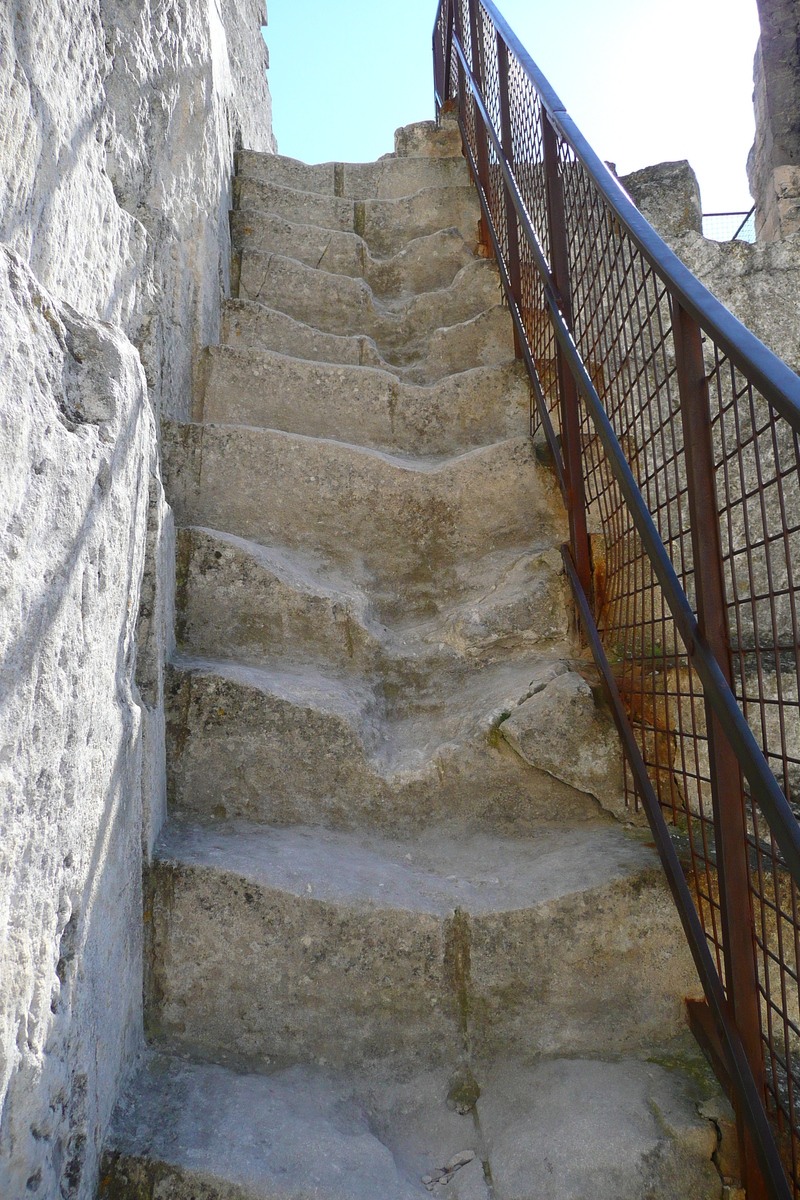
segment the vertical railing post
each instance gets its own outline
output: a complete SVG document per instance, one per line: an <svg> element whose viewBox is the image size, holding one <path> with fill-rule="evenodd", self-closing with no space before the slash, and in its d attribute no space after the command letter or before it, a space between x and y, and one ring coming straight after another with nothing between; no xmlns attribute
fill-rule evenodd
<svg viewBox="0 0 800 1200"><path fill-rule="evenodd" d="M479 21L479 0L468 0L469 7L472 73L482 94L484 92L482 37L482 27ZM487 136L477 103L473 98L474 121L476 148L476 158L480 185L488 201L490 199Z"/></svg>
<svg viewBox="0 0 800 1200"><path fill-rule="evenodd" d="M498 29L496 38L501 125L501 139L504 157L512 172L514 168L514 154L509 89L509 71L508 48ZM506 213L508 272L512 295L522 316L522 304L518 225L516 211L508 188L503 179ZM514 329L515 350L517 358L523 357L516 323Z"/></svg>
<svg viewBox="0 0 800 1200"><path fill-rule="evenodd" d="M742 775L738 761L708 701L705 704L727 998L757 1085L764 1093L764 1070L761 1037L755 936L751 900L746 814ZM724 580L708 386L699 326L676 300L672 300L673 325L687 477L698 625L729 684L733 688L733 667ZM766 1200L767 1193L741 1113L737 1113L741 1166L747 1200Z"/></svg>
<svg viewBox="0 0 800 1200"><path fill-rule="evenodd" d="M458 92L458 102L462 123L462 130L466 129L466 114L467 94L464 69L461 57L457 54ZM453 28L454 34L463 49L464 45L463 26L463 0L452 0L453 16Z"/></svg>
<svg viewBox="0 0 800 1200"><path fill-rule="evenodd" d="M570 541L578 577L587 599L592 600L592 575L587 523L581 443L580 413L577 386L559 345L557 349L557 365L561 418L562 449L567 488L567 500L570 530ZM550 266L554 283L560 298L562 315L567 326L573 330L569 261L563 188L559 172L556 134L542 106L542 128L550 249Z"/></svg>
<svg viewBox="0 0 800 1200"><path fill-rule="evenodd" d="M452 51L454 20L454 0L447 0L445 9L446 15L444 61L444 76L442 94L443 103L447 103L451 98L450 90L452 67Z"/></svg>

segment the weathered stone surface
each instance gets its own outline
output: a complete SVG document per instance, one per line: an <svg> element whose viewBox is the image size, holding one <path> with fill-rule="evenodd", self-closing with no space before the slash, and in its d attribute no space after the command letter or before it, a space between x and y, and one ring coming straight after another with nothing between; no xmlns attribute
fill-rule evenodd
<svg viewBox="0 0 800 1200"><path fill-rule="evenodd" d="M163 669L171 638L172 525L161 487L152 408L188 417L195 353L218 332L220 290L228 281L230 178L234 146L273 147L261 25L265 8L254 0L129 5L115 0L24 0L0 12L0 335L2 428L0 569L3 577L0 784L0 1194L82 1200L94 1196L99 1148L119 1080L141 1037L141 868L165 814Z"/></svg>
<svg viewBox="0 0 800 1200"><path fill-rule="evenodd" d="M363 334L339 335L323 332L261 303L236 299L228 301L224 308L222 341L229 345L259 347L298 358L324 362L377 367L419 385L434 383L448 375L473 367L508 364L513 357L513 334L510 330L507 310L498 303L474 318L432 331L423 358L404 363L390 363L382 358L373 339Z"/></svg>
<svg viewBox="0 0 800 1200"><path fill-rule="evenodd" d="M500 726L502 734L513 748L531 765L547 772L578 790L590 793L608 810L623 816L625 807L622 752L618 736L610 714L605 707L599 707L589 684L577 672L569 671L558 675L516 708Z"/></svg>
<svg viewBox="0 0 800 1200"><path fill-rule="evenodd" d="M426 387L407 384L385 370L307 361L262 350L220 346L208 348L202 406L196 417L210 423L258 426L413 454L444 454L524 434L529 425L529 387L522 366L513 362L464 371Z"/></svg>
<svg viewBox="0 0 800 1200"><path fill-rule="evenodd" d="M800 369L800 235L789 236L778 242L765 242L752 245L742 242L717 243L694 235L682 238L675 245L676 252L712 293L759 338L794 370Z"/></svg>
<svg viewBox="0 0 800 1200"><path fill-rule="evenodd" d="M519 555L512 552L504 565L495 555L487 566L485 588L481 588L482 577L475 578L475 593L470 599L445 609L434 618L391 630L376 620L369 598L317 556L293 553L202 528L181 529L178 542L178 644L206 658L267 666L283 659L299 665L313 662L336 671L358 672L376 682L382 673L397 686L427 694L434 673L458 673L510 657L520 665L533 654L564 653L570 646L570 609L560 556L553 551ZM524 695L529 695L529 669L524 665Z"/></svg>
<svg viewBox="0 0 800 1200"><path fill-rule="evenodd" d="M457 651L486 662L501 655L511 654L520 659L535 646L543 657L570 643L572 634L571 601L567 594L561 555L554 549L512 556L505 567L495 560L494 577L489 586L442 615L444 626L443 639Z"/></svg>
<svg viewBox="0 0 800 1200"><path fill-rule="evenodd" d="M306 557L201 528L181 529L178 540L178 597L179 601L178 644L202 656L263 665L281 658L290 658L294 663L325 662L340 669L372 674L381 651L381 636L388 632L374 620L368 598L311 557Z"/></svg>
<svg viewBox="0 0 800 1200"><path fill-rule="evenodd" d="M243 152L237 155L237 173L242 175L302 191L359 200L374 199L398 199L431 187L465 186L469 182L466 161L459 157L444 158L437 155L399 156L388 155L372 163L331 163L311 165L284 156Z"/></svg>
<svg viewBox="0 0 800 1200"><path fill-rule="evenodd" d="M713 1122L696 1111L704 1091L681 1075L648 1062L591 1062L581 1060L544 1062L526 1071L511 1063L496 1067L487 1086L483 1086L477 1109L485 1136L495 1195L512 1200L559 1200L588 1195L594 1200L688 1200L715 1200L721 1194L721 1180L712 1160L718 1138Z"/></svg>
<svg viewBox="0 0 800 1200"><path fill-rule="evenodd" d="M289 258L257 251L245 251L242 255L238 294L240 299L267 301L297 320L329 333L347 336L354 328L374 339L382 356L388 360L403 363L424 355L431 335L437 328L468 320L494 306L498 300L499 276L496 267L486 260L474 259L461 268L448 287L402 299L391 306L377 300L364 280L314 269Z"/></svg>
<svg viewBox="0 0 800 1200"><path fill-rule="evenodd" d="M359 232L355 230L355 206L354 201L318 192L308 192L285 185L260 180L244 175L237 175L233 181L234 206L237 210L261 212L298 224L308 225L345 234Z"/></svg>
<svg viewBox="0 0 800 1200"><path fill-rule="evenodd" d="M104 1165L108 1184L102 1200L144 1200L156 1185L163 1200L190 1200L213 1195L216 1200L286 1200L288 1178L295 1179L321 1200L366 1200L378 1194L394 1200L425 1196L421 1181L439 1173L446 1164L474 1155L447 1183L431 1190L443 1200L486 1200L484 1173L491 1178L493 1194L501 1200L534 1195L560 1200L594 1195L609 1200L719 1200L721 1185L707 1158L715 1132L712 1119L698 1117L697 1104L709 1095L710 1085L695 1083L686 1073L628 1060L612 1064L577 1060L557 1061L528 1069L506 1063L492 1064L480 1072L479 1127L448 1107L449 1072L429 1071L401 1080L384 1073L295 1067L266 1076L243 1076L216 1066L189 1064L157 1054L145 1059L117 1109ZM680 1173L671 1170L677 1153L684 1160ZM502 1136L514 1128L519 1137Z"/></svg>
<svg viewBox="0 0 800 1200"><path fill-rule="evenodd" d="M79 0L78 4L29 0L3 12L0 114L6 134L0 156L0 238L28 260L43 285L85 313L120 324L140 350L154 403L162 411L187 416L194 349L218 336L220 280L228 280L230 179L235 144L273 151L270 98L265 75L266 49L259 30L266 10L258 0L144 4L131 11L123 1Z"/></svg>
<svg viewBox="0 0 800 1200"><path fill-rule="evenodd" d="M419 827L429 820L469 820L482 829L504 824L524 829L547 820L580 822L596 815L595 803L539 770L528 770L495 733L496 720L524 692L530 669L513 662L479 672L452 656L421 653L413 644L405 654L389 646L376 679L345 677L292 660L258 668L228 661L179 660L173 671L169 725L170 795L173 808L203 819L242 818L282 825L301 823L393 828Z"/></svg>
<svg viewBox="0 0 800 1200"><path fill-rule="evenodd" d="M699 186L695 174L687 160L667 162L646 168L623 177L621 182L647 220L666 241L689 232L702 233L702 208Z"/></svg>
<svg viewBox="0 0 800 1200"><path fill-rule="evenodd" d="M429 156L444 157L461 156L463 152L461 136L455 114L443 114L439 127L432 121L424 121L400 128L395 133L395 155L400 156Z"/></svg>
<svg viewBox="0 0 800 1200"><path fill-rule="evenodd" d="M676 914L653 853L611 824L541 831L537 838L516 839L431 828L412 841L364 834L238 827L229 822L224 827L168 827L160 844L150 886L152 975L148 991L150 1032L224 1062L317 1061L320 1057L341 1066L368 1059L455 1063L465 1035L477 1058L502 1048L514 1055L615 1053L673 1037L683 1028L683 997L698 987Z"/></svg>
<svg viewBox="0 0 800 1200"><path fill-rule="evenodd" d="M0 1192L3 1196L88 1197L93 1193L99 1147L121 1077L141 1035L141 902L143 709L136 688L136 633L148 532L149 494L160 504L155 427L138 354L118 329L83 318L43 290L22 260L0 247L0 597L0 831Z"/></svg>
<svg viewBox="0 0 800 1200"><path fill-rule="evenodd" d="M652 850L604 816L584 786L598 755L596 716L584 711L582 790L522 761L498 729L533 701L573 683L569 615L557 546L566 535L560 502L523 429L506 438L526 409L508 326L483 291L486 267L467 258L456 212L466 190L458 182L395 200L348 200L347 187L392 188L429 170L418 162L436 143L453 151L455 177L464 172L451 122L445 134L425 125L403 133L386 167L347 169L241 159L261 180L239 175L242 290L257 282L259 299L229 305L226 336L265 349L209 351L191 426L162 426L178 530L178 637L183 655L172 663L169 741L171 821L158 845L147 886L147 1029L160 1046L271 1076L150 1060L124 1099L105 1163L110 1196L285 1198L301 1187L332 1198L372 1193L487 1200L494 1168L481 1127L467 1116L483 1101L498 1153L497 1200L514 1200L543 1147L559 1200L585 1189L633 1198L713 1194L715 1127L694 1114L687 1084L635 1063L570 1063L551 1088L542 1056L641 1054L681 1036L684 996L698 987L674 909ZM569 1112L582 1085L591 1120L625 1144L620 1155L567 1154L583 1127ZM502 1140L513 1119L497 1110L523 1077L533 1092L548 1088L554 1108L518 1102L516 1136ZM546 715L550 739L576 723L569 696ZM473 313L427 292L440 268ZM498 1052L517 1054L516 1075L493 1071ZM344 1075L276 1065L334 1063ZM404 339L388 345L378 323L392 320ZM615 1109L603 1125L595 1106L602 1091ZM404 248L394 263L368 257ZM341 232L320 239L320 219ZM460 282L446 276L463 255ZM433 1061L443 1070L408 1075Z"/></svg>
<svg viewBox="0 0 800 1200"><path fill-rule="evenodd" d="M480 211L474 188L466 186L429 187L411 195L395 199L372 199L356 201L266 182L241 175L233 180L233 193L236 209L259 210L295 223L311 225L344 233L356 233L364 239L373 255L387 257L397 253L407 242L455 226L468 245L476 244Z"/></svg>
<svg viewBox="0 0 800 1200"><path fill-rule="evenodd" d="M249 250L280 254L312 267L354 277L363 277L369 258L369 251L363 239L354 233L328 229L311 224L301 224L284 217L251 209L236 208L230 215L232 241L236 252Z"/></svg>
<svg viewBox="0 0 800 1200"><path fill-rule="evenodd" d="M386 1200L419 1200L420 1188L400 1171L390 1150L371 1129L368 1115L350 1079L337 1079L299 1067L273 1076L241 1075L218 1067L190 1065L170 1057L148 1056L119 1105L104 1157L102 1200L149 1200L155 1187L161 1200L286 1200L289 1196L312 1195L320 1200L369 1200L377 1195Z"/></svg>
<svg viewBox="0 0 800 1200"><path fill-rule="evenodd" d="M143 809L142 846L145 858L149 858L154 842L166 817L166 725L164 704L166 665L175 650L175 534L173 514L165 499L160 479L151 476L145 557L137 628L136 683L142 702L142 801Z"/></svg>
<svg viewBox="0 0 800 1200"><path fill-rule="evenodd" d="M756 201L756 232L759 241L772 241L800 231L800 18L793 0L757 0L761 30L754 66L756 137L747 164L751 192Z"/></svg>
<svg viewBox="0 0 800 1200"><path fill-rule="evenodd" d="M388 299L449 286L460 269L473 259L472 247L467 244L457 229L447 229L413 240L395 255L387 259L373 259L363 238L355 234L327 230L311 225L300 225L261 213L237 210L231 214L232 239L239 252L256 251L289 257L317 270L363 278L378 297Z"/></svg>
<svg viewBox="0 0 800 1200"><path fill-rule="evenodd" d="M385 620L388 613L435 612L446 596L464 595L472 561L490 552L521 545L533 549L554 544L565 527L554 480L537 462L528 438L512 439L442 459L392 455L334 441L241 426L165 426L164 447L168 494L180 524L217 528L266 544L320 553L339 565L359 587L368 581L377 610Z"/></svg>
<svg viewBox="0 0 800 1200"><path fill-rule="evenodd" d="M409 364L404 373L410 381L421 383L433 382L449 374L454 374L464 369L465 364L484 366L506 363L513 357L513 331L509 323L507 309L498 303L474 317L448 327L435 330L428 343L426 356L417 364Z"/></svg>
<svg viewBox="0 0 800 1200"><path fill-rule="evenodd" d="M223 306L222 344L268 349L284 355L320 362L368 366L390 369L382 360L372 339L361 333L348 336L325 333L314 328L260 302L230 299ZM198 381L201 391L204 383L202 376Z"/></svg>

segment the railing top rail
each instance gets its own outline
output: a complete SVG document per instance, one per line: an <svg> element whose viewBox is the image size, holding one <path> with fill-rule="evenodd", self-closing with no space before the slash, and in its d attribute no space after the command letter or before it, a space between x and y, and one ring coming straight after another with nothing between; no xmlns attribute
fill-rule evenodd
<svg viewBox="0 0 800 1200"><path fill-rule="evenodd" d="M553 123L575 152L617 218L674 296L745 374L782 417L800 433L800 377L771 351L710 293L647 222L617 179L588 143L555 91L491 0L480 0L494 25L533 84Z"/></svg>

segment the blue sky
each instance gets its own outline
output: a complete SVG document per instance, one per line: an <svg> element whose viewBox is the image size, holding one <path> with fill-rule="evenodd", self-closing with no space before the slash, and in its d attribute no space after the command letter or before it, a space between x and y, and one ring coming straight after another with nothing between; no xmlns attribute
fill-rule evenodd
<svg viewBox="0 0 800 1200"><path fill-rule="evenodd" d="M500 9L561 96L569 111L602 157L616 162L621 173L668 159L688 158L699 176L705 211L748 209L750 202L744 163L753 138L752 63L758 35L756 0L498 0ZM269 24L266 34L271 62L269 77L274 107L274 125L280 152L309 162L333 160L363 161L392 150L394 127L432 116L431 34L436 5L429 0L269 0Z"/></svg>

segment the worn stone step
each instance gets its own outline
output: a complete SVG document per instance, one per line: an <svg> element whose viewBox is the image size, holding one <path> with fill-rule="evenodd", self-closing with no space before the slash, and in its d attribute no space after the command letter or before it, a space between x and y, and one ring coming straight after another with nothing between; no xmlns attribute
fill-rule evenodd
<svg viewBox="0 0 800 1200"><path fill-rule="evenodd" d="M369 260L369 250L363 238L351 232L343 232L309 224L302 224L269 212L250 209L237 209L230 213L231 241L236 251L256 250L267 253L278 253L319 269L354 277L363 277Z"/></svg>
<svg viewBox="0 0 800 1200"><path fill-rule="evenodd" d="M428 620L389 629L375 619L368 598L320 558L259 544L205 528L188 527L177 531L176 633L179 647L197 655L264 666L284 658L297 662L316 661L344 671L379 677L394 688L399 675L407 679L406 659L420 662L420 672L452 669L462 657L487 663L509 657L564 653L569 645L572 616L559 552L510 553L504 562L493 555L485 570L475 571L473 595Z"/></svg>
<svg viewBox="0 0 800 1200"><path fill-rule="evenodd" d="M446 229L414 240L391 258L375 259L370 255L366 242L355 234L336 232L309 225L299 225L273 215L251 211L236 211L231 214L232 243L240 252L255 251L283 255L317 269L340 275L363 278L377 296L387 299L430 291L449 286L460 269L474 259L473 248L466 243L457 229Z"/></svg>
<svg viewBox="0 0 800 1200"><path fill-rule="evenodd" d="M427 820L470 819L486 828L551 821L581 821L598 811L596 800L576 788L574 774L569 787L545 771L526 765L497 732L498 723L528 697L538 665L523 658L481 668L449 655L449 671L432 672L430 657L412 647L405 657L397 653L387 677L378 682L355 675L342 676L317 664L274 660L261 668L235 661L180 657L170 667L168 693L168 785L172 808L205 819L240 818L286 825L298 822L416 828Z"/></svg>
<svg viewBox="0 0 800 1200"><path fill-rule="evenodd" d="M229 299L223 306L222 342L236 346L252 346L273 350L284 355L315 361L377 367L389 371L410 382L425 384L434 383L448 375L482 366L507 364L514 356L513 332L507 309L499 304L469 320L436 330L429 337L422 356L405 364L389 363L383 359L373 339L362 334L347 336L325 333L259 302Z"/></svg>
<svg viewBox="0 0 800 1200"><path fill-rule="evenodd" d="M373 809L390 789L369 758L369 751L377 748L380 713L377 697L364 681L343 681L314 667L260 669L232 662L178 659L169 671L168 782L171 808L211 819L242 817L286 824L305 819L298 814L313 813L311 819L352 820L362 811Z"/></svg>
<svg viewBox="0 0 800 1200"><path fill-rule="evenodd" d="M374 674L381 651L381 636L387 633L373 618L368 599L348 582L310 556L269 547L209 529L189 527L177 532L176 609L176 634L178 646L196 655L263 665L287 656L297 663L319 661L341 670Z"/></svg>
<svg viewBox="0 0 800 1200"><path fill-rule="evenodd" d="M409 385L389 372L368 367L316 363L259 349L212 346L205 351L201 407L195 407L195 418L206 422L260 426L363 445L422 454L449 453L525 434L529 426L529 386L522 365L513 361L500 366L480 368L449 376L430 386Z"/></svg>
<svg viewBox="0 0 800 1200"><path fill-rule="evenodd" d="M614 1055L667 1043L685 1028L684 997L699 987L673 904L654 852L614 824L586 823L578 828L541 830L536 837L518 839L429 827L418 838L390 839L376 834L241 826L231 822L219 826L170 825L159 840L147 889L150 975L146 988L149 1036L220 1061L270 1064L325 1061L340 1067L373 1060L431 1064L454 1062L468 1048L475 1062L500 1052L523 1061L554 1055Z"/></svg>
<svg viewBox="0 0 800 1200"><path fill-rule="evenodd" d="M499 277L494 264L477 258L461 268L448 287L404 299L391 306L378 301L364 280L317 270L293 259L257 251L246 251L242 254L239 287L239 299L264 301L295 319L328 333L341 335L365 334L374 339L382 356L388 360L403 363L424 354L430 337L436 329L470 319L495 306L499 299Z"/></svg>
<svg viewBox="0 0 800 1200"><path fill-rule="evenodd" d="M552 474L538 462L529 438L512 439L447 458L401 457L342 443L253 427L203 424L179 425L165 422L162 427L165 484L178 524L211 527L262 543L322 554L343 569L356 586L366 589L383 621L411 612L437 612L442 602L469 595L476 560L517 546L529 552L561 544L565 539L565 516Z"/></svg>
<svg viewBox="0 0 800 1200"><path fill-rule="evenodd" d="M466 162L460 153L446 157L430 155L399 156L389 155L370 163L341 163L333 162L311 165L289 157L263 154L250 151L240 151L236 157L237 174L303 191L357 200L402 198L432 187L466 186L469 182Z"/></svg>
<svg viewBox="0 0 800 1200"><path fill-rule="evenodd" d="M278 184L264 182L245 175L237 175L233 181L234 208L242 210L255 210L275 215L297 224L305 224L347 233L355 233L364 239L373 255L387 257L396 254L407 242L455 226L468 246L477 244L480 209L474 188L469 185L427 188L413 195L393 200L376 199L354 200L304 191Z"/></svg>
<svg viewBox="0 0 800 1200"><path fill-rule="evenodd" d="M222 307L221 343L236 346L249 346L267 349L292 357L313 361L377 367L399 373L399 369L386 364L381 357L373 340L362 334L347 336L325 333L262 303L235 299L226 299Z"/></svg>
<svg viewBox="0 0 800 1200"><path fill-rule="evenodd" d="M732 1137L733 1115L700 1063L672 1069L641 1061L552 1060L525 1067L500 1060L479 1070L476 1108L463 1116L452 1101L453 1073L446 1067L413 1074L405 1080L379 1072L296 1066L267 1074L245 1073L148 1051L123 1092L115 1110L103 1154L100 1200L137 1200L152 1196L181 1200L275 1200L312 1196L317 1200L420 1200L428 1194L421 1182L460 1162L449 1181L437 1184L433 1194L444 1200L489 1200L489 1178L495 1200L649 1200L719 1200L721 1182L710 1156L717 1151L718 1127L723 1127L726 1153Z"/></svg>
<svg viewBox="0 0 800 1200"><path fill-rule="evenodd" d="M514 356L513 329L507 308L497 303L473 317L446 327L436 329L427 341L424 357L407 362L402 373L406 381L422 384L436 381L470 368L508 363Z"/></svg>
<svg viewBox="0 0 800 1200"><path fill-rule="evenodd" d="M305 191L280 184L265 182L239 173L232 180L234 210L261 212L283 218L295 224L308 225L332 231L351 234L355 233L354 201L330 195ZM425 232L435 232L431 229Z"/></svg>

